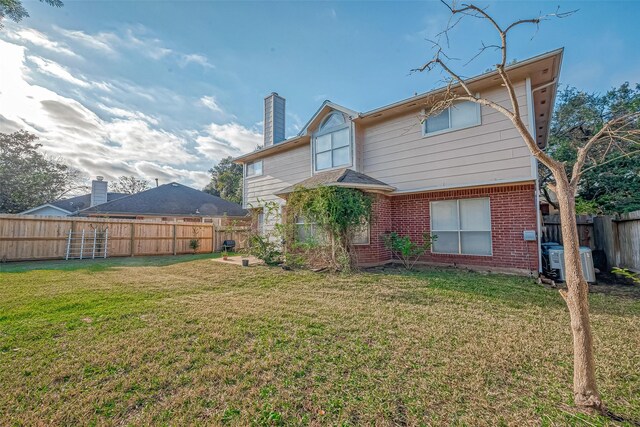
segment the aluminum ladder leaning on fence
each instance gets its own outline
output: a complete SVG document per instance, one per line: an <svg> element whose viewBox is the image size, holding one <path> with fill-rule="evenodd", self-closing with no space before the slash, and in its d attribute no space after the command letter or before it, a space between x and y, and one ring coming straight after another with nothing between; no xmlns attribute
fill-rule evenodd
<svg viewBox="0 0 640 427"><path fill-rule="evenodd" d="M108 227L104 231L100 231L96 228L94 228L93 232L86 233L84 229L76 232L69 230L68 234L65 260L74 259L84 259L107 258L108 252ZM90 251L90 253L86 254L85 253Z"/></svg>

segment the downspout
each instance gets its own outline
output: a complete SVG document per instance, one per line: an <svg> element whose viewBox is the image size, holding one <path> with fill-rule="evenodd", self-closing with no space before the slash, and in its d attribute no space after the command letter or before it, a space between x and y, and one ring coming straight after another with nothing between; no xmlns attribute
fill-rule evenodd
<svg viewBox="0 0 640 427"><path fill-rule="evenodd" d="M242 175L242 190L243 188L242 197L242 206L245 210L247 207L247 202L246 204L247 198L246 177L246 163L243 162L242 166L243 170Z"/></svg>
<svg viewBox="0 0 640 427"><path fill-rule="evenodd" d="M535 205L536 213L537 241L538 267L538 272L542 274L541 236L541 226L540 203L539 198L540 192L538 170L538 161L533 155L531 164L532 170L532 175L535 180ZM527 111L529 116L529 121L530 133L535 142L535 118L533 104L533 92L556 83L556 78L551 82L532 89L530 77L526 77L526 84Z"/></svg>

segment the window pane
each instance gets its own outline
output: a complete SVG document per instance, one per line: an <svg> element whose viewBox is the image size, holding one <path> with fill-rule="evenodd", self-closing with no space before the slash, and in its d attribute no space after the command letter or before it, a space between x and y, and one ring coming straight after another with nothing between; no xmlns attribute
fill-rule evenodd
<svg viewBox="0 0 640 427"><path fill-rule="evenodd" d="M431 208L432 230L440 231L443 230L458 230L458 223L457 202L455 201L439 201L431 203Z"/></svg>
<svg viewBox="0 0 640 427"><path fill-rule="evenodd" d="M253 164L254 168L254 174L257 175L262 175L262 169L263 163L262 161L258 161Z"/></svg>
<svg viewBox="0 0 640 427"><path fill-rule="evenodd" d="M333 150L333 167L335 167L350 164L350 155L349 157L350 152L349 147L345 147Z"/></svg>
<svg viewBox="0 0 640 427"><path fill-rule="evenodd" d="M255 174L255 167L254 163L251 163L247 165L247 176L251 176Z"/></svg>
<svg viewBox="0 0 640 427"><path fill-rule="evenodd" d="M332 113L321 126L321 129L329 128L335 126L337 126L344 123L345 121L343 115L340 113Z"/></svg>
<svg viewBox="0 0 640 427"><path fill-rule="evenodd" d="M305 224L299 224L295 227L297 227L297 241L300 242L306 242L310 237L310 232L309 227Z"/></svg>
<svg viewBox="0 0 640 427"><path fill-rule="evenodd" d="M332 142L333 144L333 148L335 148L344 147L349 145L349 130L348 128L332 133L333 140Z"/></svg>
<svg viewBox="0 0 640 427"><path fill-rule="evenodd" d="M429 133L438 131L449 128L449 109L443 111L437 115L427 118L426 123L426 133Z"/></svg>
<svg viewBox="0 0 640 427"><path fill-rule="evenodd" d="M478 120L477 111L478 106L472 102L462 102L454 105L450 107L451 121L451 128L458 128L470 126L476 124Z"/></svg>
<svg viewBox="0 0 640 427"><path fill-rule="evenodd" d="M370 231L369 222L363 219L361 225L355 228L354 233L352 244L356 244L363 245L369 244L369 235Z"/></svg>
<svg viewBox="0 0 640 427"><path fill-rule="evenodd" d="M316 170L320 170L324 169L331 168L332 164L331 163L332 160L331 151L327 151L327 152L317 154L316 157Z"/></svg>
<svg viewBox="0 0 640 427"><path fill-rule="evenodd" d="M316 151L317 153L327 151L331 149L331 134L327 134L327 135L318 136L316 139Z"/></svg>
<svg viewBox="0 0 640 427"><path fill-rule="evenodd" d="M452 253L456 254L460 252L459 251L458 232L444 232L441 231L437 232L432 232L432 236L437 234L437 238L433 242L432 248L434 253Z"/></svg>
<svg viewBox="0 0 640 427"><path fill-rule="evenodd" d="M491 255L491 232L477 232L463 231L461 234L461 251L463 254L482 255Z"/></svg>
<svg viewBox="0 0 640 427"><path fill-rule="evenodd" d="M484 198L482 199L476 199L460 200L460 212L461 230L482 231L491 230L489 198Z"/></svg>

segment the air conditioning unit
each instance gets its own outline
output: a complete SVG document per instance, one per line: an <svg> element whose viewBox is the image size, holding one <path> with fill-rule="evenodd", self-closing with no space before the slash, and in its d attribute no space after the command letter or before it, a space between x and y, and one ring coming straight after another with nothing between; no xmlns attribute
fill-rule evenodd
<svg viewBox="0 0 640 427"><path fill-rule="evenodd" d="M555 247L548 250L549 262L549 267L554 270L556 270L560 281L566 281L565 270L564 249L561 247ZM586 247L580 247L580 255L583 273L587 282L592 283L596 283L595 271L593 261L592 252L590 248Z"/></svg>

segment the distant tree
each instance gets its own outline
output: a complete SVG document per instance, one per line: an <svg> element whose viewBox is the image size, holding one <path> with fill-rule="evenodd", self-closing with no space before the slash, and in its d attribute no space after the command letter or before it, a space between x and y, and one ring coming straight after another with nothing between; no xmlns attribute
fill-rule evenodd
<svg viewBox="0 0 640 427"><path fill-rule="evenodd" d="M112 192L129 194L133 194L141 192L146 190L150 188L149 181L144 179L133 177L135 176L120 176L118 180L109 184L110 190Z"/></svg>
<svg viewBox="0 0 640 427"><path fill-rule="evenodd" d="M18 22L24 18L29 17L29 13L22 4L22 0L0 0L0 28L2 28L2 20L7 17L15 22ZM40 0L40 1L48 4L55 7L62 7L64 3L60 0Z"/></svg>
<svg viewBox="0 0 640 427"><path fill-rule="evenodd" d="M39 151L42 144L37 143L38 137L24 130L21 130L10 134L0 133L0 213L17 213L45 203L57 200L69 192L86 188L82 183L82 177L79 171L68 166L56 159L48 157Z"/></svg>
<svg viewBox="0 0 640 427"><path fill-rule="evenodd" d="M559 93L550 132L548 153L556 160L565 164L567 171L576 162L579 143L582 139L594 134L602 125L605 117L631 113L640 111L640 84L633 86L625 82L618 88L614 88L604 94L591 94L569 87ZM640 209L640 156L633 155L638 149L637 145L629 141L614 141L618 147L603 145L601 149L590 154L591 158L597 160L598 166L584 169L577 189L576 206L578 213L599 213L608 214L629 212ZM557 202L549 193L547 185L555 181L552 174L546 166L540 164L541 187L546 199L557 208Z"/></svg>
<svg viewBox="0 0 640 427"><path fill-rule="evenodd" d="M211 180L203 190L208 193L236 203L242 203L242 186L243 170L242 165L233 163L231 155L221 160L216 166L209 170L211 176Z"/></svg>

